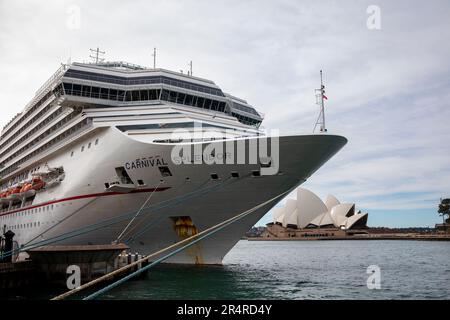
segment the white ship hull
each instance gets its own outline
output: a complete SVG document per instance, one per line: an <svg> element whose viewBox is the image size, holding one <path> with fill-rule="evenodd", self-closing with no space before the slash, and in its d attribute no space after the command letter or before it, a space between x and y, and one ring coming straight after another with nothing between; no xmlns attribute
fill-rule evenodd
<svg viewBox="0 0 450 320"><path fill-rule="evenodd" d="M344 137L329 135L313 135L280 137L279 174L255 177L251 174L253 170L259 170L261 166L254 164L186 164L176 165L171 162L171 152L174 145L140 142L114 128L98 128L71 145L45 160L49 167L64 167L65 177L59 185L37 193L31 206L1 213L0 222L16 234L14 240L25 247L53 244L79 245L84 244L109 244L115 240L143 204L151 197L144 209L130 227L123 238L134 253L149 254L181 240L183 236L174 229L174 217L190 217L197 231L201 231L296 187L303 182L347 143ZM195 246L171 258L166 262L181 263L220 264L224 256L249 229L276 203L271 203ZM118 180L114 168L124 166L144 157L153 157L167 164L173 176L162 177L157 165L147 164L128 168L127 173L134 182L141 180L144 184L132 190L124 190L120 192L112 187L108 190L104 184ZM239 178L231 178L231 172L239 172ZM218 180L211 179L211 173L217 174ZM98 144L93 143L98 139Z"/></svg>

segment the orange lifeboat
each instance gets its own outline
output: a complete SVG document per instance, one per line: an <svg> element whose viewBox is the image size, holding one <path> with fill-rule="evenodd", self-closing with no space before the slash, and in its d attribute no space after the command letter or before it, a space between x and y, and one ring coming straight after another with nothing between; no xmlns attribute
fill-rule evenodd
<svg viewBox="0 0 450 320"><path fill-rule="evenodd" d="M30 190L32 188L32 184L30 182L26 182L28 183L25 183L21 189L20 193L23 193Z"/></svg>
<svg viewBox="0 0 450 320"><path fill-rule="evenodd" d="M22 186L20 185L16 185L18 186L12 187L12 188L8 190L7 194L7 198L13 200L21 199L20 198L20 192L22 188Z"/></svg>

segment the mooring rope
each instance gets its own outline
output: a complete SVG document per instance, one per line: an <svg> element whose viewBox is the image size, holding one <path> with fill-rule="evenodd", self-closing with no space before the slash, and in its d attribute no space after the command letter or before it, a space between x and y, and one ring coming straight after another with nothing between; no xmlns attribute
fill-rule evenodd
<svg viewBox="0 0 450 320"><path fill-rule="evenodd" d="M147 204L150 200L155 192L158 188L164 181L165 180L160 180L156 188L153 189L149 196L144 202L140 208L133 217L120 234L114 242L116 243L120 242L119 241L125 233L130 226L135 220L139 215L143 209Z"/></svg>
<svg viewBox="0 0 450 320"><path fill-rule="evenodd" d="M158 259L136 271L93 293L83 299L84 300L91 300L104 293L116 287L147 270L159 263L188 248L200 241L209 237L230 225L231 224L247 216L257 210L289 193L293 189L290 189L258 205L209 228L197 234L178 242L138 260L132 263L100 277L81 286L58 296L53 298L52 300L62 300L74 294L113 277L120 274L125 271L164 253L183 245L183 246Z"/></svg>
<svg viewBox="0 0 450 320"><path fill-rule="evenodd" d="M129 244L133 242L139 238L153 226L159 222L164 216L162 213L160 216L153 221L151 221L142 227L140 231L139 231L133 236L124 241L125 244ZM219 184L212 187L210 189L216 191L224 187L226 182L231 180L232 178L230 177L225 180ZM184 199L183 201L180 201L176 204L184 202ZM134 225L136 226L132 229L134 230L138 225Z"/></svg>
<svg viewBox="0 0 450 320"><path fill-rule="evenodd" d="M41 237L46 233L62 223L70 218L91 204L99 198L94 198L94 199L85 204L66 217L54 224L36 236L23 245L24 247L28 245L32 242L40 237Z"/></svg>
<svg viewBox="0 0 450 320"><path fill-rule="evenodd" d="M38 247L51 244L75 237L84 234L98 230L105 227L108 227L123 221L134 215L137 211L132 211L119 216L103 220L97 223L64 233L54 237L30 244L30 240L25 247L23 244L20 248L5 252L3 256L6 257ZM214 190L227 181L227 180L220 184L193 191L187 194L163 201L154 205L144 208L146 210L150 209L154 211L173 206L190 198L192 198L202 194L206 194ZM201 185L204 185L209 181L207 180Z"/></svg>

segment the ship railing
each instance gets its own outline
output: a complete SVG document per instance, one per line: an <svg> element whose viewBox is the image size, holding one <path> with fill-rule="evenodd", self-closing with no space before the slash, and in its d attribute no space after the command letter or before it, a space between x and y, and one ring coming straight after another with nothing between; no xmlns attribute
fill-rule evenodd
<svg viewBox="0 0 450 320"><path fill-rule="evenodd" d="M35 102L38 101L47 94L54 84L58 82L63 76L64 75L68 65L64 64L61 65L61 66L36 92L35 97L29 102L25 108L25 110L27 110L34 105Z"/></svg>

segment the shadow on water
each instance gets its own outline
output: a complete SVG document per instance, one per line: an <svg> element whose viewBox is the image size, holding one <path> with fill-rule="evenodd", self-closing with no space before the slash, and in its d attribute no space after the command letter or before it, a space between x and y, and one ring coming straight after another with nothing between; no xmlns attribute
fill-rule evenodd
<svg viewBox="0 0 450 320"><path fill-rule="evenodd" d="M185 300L210 299L252 299L259 298L264 294L261 290L261 287L256 285L252 281L262 281L258 275L242 277L241 272L246 272L239 266L200 266L178 265L167 264L169 265L160 265L152 269L145 277L140 280L132 281L124 284L118 288L113 289L110 293L104 295L99 299L145 299L158 300L173 299L177 300L181 299Z"/></svg>

